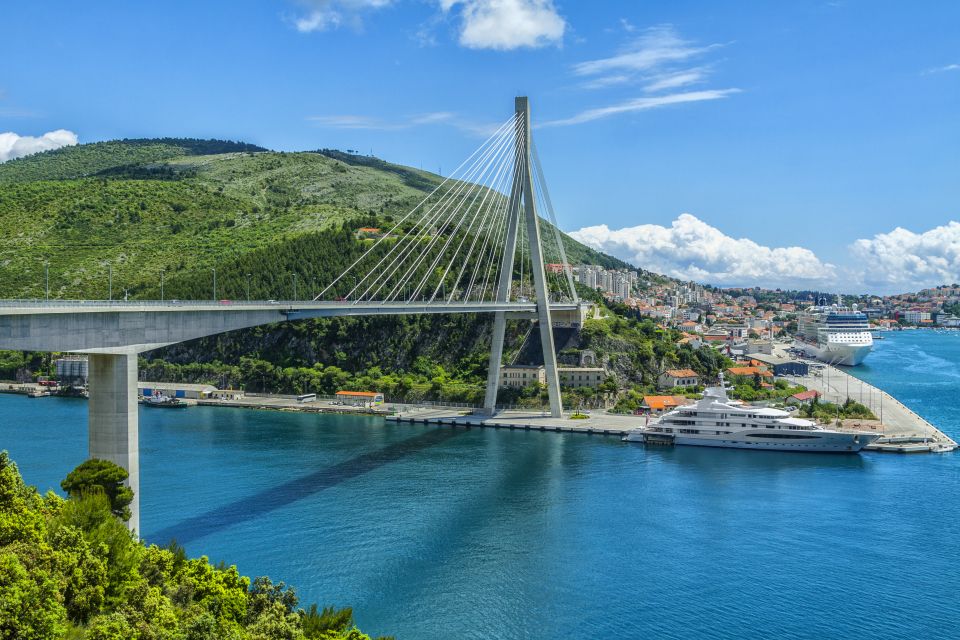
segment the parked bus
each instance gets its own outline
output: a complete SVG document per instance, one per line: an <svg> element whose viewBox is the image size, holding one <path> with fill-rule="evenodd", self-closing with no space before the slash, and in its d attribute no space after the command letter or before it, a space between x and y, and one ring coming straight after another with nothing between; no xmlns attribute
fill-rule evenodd
<svg viewBox="0 0 960 640"><path fill-rule="evenodd" d="M307 394L297 395L297 401L300 403L316 402L317 397L315 393L311 393Z"/></svg>

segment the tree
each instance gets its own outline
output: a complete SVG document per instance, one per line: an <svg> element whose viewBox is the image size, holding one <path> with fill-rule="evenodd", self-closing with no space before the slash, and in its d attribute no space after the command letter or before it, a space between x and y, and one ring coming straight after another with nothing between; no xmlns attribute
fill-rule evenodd
<svg viewBox="0 0 960 640"><path fill-rule="evenodd" d="M102 491L109 500L111 511L117 516L124 520L129 520L130 514L129 506L134 496L132 489L123 484L127 479L129 475L126 470L110 461L93 458L84 462L69 473L60 486L73 498L78 498L89 492Z"/></svg>

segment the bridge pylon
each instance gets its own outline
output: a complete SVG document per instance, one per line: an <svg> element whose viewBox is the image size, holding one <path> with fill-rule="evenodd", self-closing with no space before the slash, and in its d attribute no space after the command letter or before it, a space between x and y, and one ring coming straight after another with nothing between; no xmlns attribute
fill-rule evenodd
<svg viewBox="0 0 960 640"><path fill-rule="evenodd" d="M496 296L496 301L505 302L510 298L513 281L513 266L520 218L524 221L530 255L530 263L537 301L537 312L551 417L562 417L562 405L549 299L549 293L543 259L543 252L531 168L531 134L529 101L527 97L517 97L515 101L516 159L509 201L506 248ZM506 314L501 311L495 314L484 409L489 414L495 413L497 396L500 385L500 372L505 334Z"/></svg>

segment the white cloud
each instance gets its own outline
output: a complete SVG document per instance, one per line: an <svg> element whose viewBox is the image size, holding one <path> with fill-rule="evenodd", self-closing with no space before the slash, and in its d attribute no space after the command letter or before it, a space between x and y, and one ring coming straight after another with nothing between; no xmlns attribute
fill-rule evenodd
<svg viewBox="0 0 960 640"><path fill-rule="evenodd" d="M649 93L656 93L665 90L674 89L701 82L707 77L707 69L704 67L695 68L665 73L652 77L650 82L643 89Z"/></svg>
<svg viewBox="0 0 960 640"><path fill-rule="evenodd" d="M930 286L960 282L960 223L951 221L945 225L939 226L921 233L916 233L899 227L888 233L876 234L872 239L858 239L850 247L853 255L860 263L859 277L867 287L888 291L908 291Z"/></svg>
<svg viewBox="0 0 960 640"><path fill-rule="evenodd" d="M686 212L672 222L670 227L648 224L611 231L606 225L586 227L570 233L572 237L592 247L628 261L640 267L679 278L720 285L751 285L793 287L803 287L829 284L836 279L836 268L831 264L823 262L810 250L802 247L767 247L745 238L733 238Z"/></svg>
<svg viewBox="0 0 960 640"><path fill-rule="evenodd" d="M380 9L389 6L394 0L302 0L298 3L305 6L308 11L293 20L294 25L297 30L304 33L325 30L338 27L345 23L351 23L359 27L360 17L364 11Z"/></svg>
<svg viewBox="0 0 960 640"><path fill-rule="evenodd" d="M642 96L624 99L606 106L587 109L573 116L548 122L545 126L555 126L579 124L615 115L683 103L716 100L740 92L737 88L709 89L671 93L677 90L706 82L712 70L712 64L691 65L694 59L720 46L716 44L701 46L680 37L672 25L661 25L646 30L614 56L580 62L572 67L573 74L587 79L580 86L585 89L605 89L632 84L637 85ZM623 26L628 32L636 28L624 22Z"/></svg>
<svg viewBox="0 0 960 640"><path fill-rule="evenodd" d="M78 144L78 138L76 134L63 128L55 131L48 132L38 137L28 136L21 136L12 132L0 133L0 162L40 152Z"/></svg>
<svg viewBox="0 0 960 640"><path fill-rule="evenodd" d="M585 76L596 75L611 72L649 72L658 70L667 65L685 62L720 45L697 46L679 36L672 25L662 25L645 30L643 34L634 40L618 54L610 57L582 62L573 66L574 74Z"/></svg>
<svg viewBox="0 0 960 640"><path fill-rule="evenodd" d="M459 6L461 15L459 41L464 47L480 49L509 50L526 47L534 48L561 43L566 27L566 22L558 13L551 0L439 0L442 11L449 12Z"/></svg>
<svg viewBox="0 0 960 640"><path fill-rule="evenodd" d="M739 92L739 89L726 89L722 90L707 90L666 95L635 98L627 101L608 106L586 110L580 113L568 118L544 122L540 126L544 127L555 126L566 126L583 123L625 113L642 111L676 104L694 102L717 100Z"/></svg>
<svg viewBox="0 0 960 640"><path fill-rule="evenodd" d="M953 71L960 71L960 64L949 64L944 66L928 69L923 72L924 75Z"/></svg>

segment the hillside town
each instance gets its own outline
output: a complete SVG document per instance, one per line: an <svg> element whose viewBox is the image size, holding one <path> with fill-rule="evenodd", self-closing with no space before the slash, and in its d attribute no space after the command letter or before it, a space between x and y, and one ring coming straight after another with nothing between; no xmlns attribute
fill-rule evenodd
<svg viewBox="0 0 960 640"><path fill-rule="evenodd" d="M795 330L797 313L815 304L834 304L838 299L835 293L758 288L718 288L693 282L670 280L662 283L646 279L638 272L624 269L608 270L596 265L579 265L572 268L576 280L584 286L600 292L607 303L622 304L643 316L652 318L662 325L680 329L686 333L699 335L707 342L738 342L745 339L775 336ZM917 292L882 296L841 296L842 304L855 305L869 318L870 324L880 330L907 327L933 327L960 328L960 283L921 290Z"/></svg>

